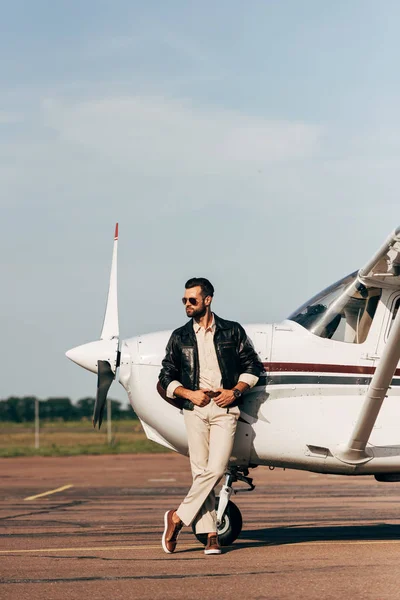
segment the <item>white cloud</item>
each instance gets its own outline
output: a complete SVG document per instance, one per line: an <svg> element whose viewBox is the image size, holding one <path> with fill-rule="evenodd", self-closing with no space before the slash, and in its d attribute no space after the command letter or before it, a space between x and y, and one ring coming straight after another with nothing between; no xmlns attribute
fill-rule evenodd
<svg viewBox="0 0 400 600"><path fill-rule="evenodd" d="M133 97L107 98L102 100L68 103L56 100L48 100L43 103L43 114L46 124L54 130L62 141L82 147L123 167L138 171L142 174L178 174L235 173L250 166L252 170L265 164L309 158L318 152L321 128L301 122L277 121L243 115L232 111L217 109L201 109L191 106L188 102L156 97Z"/></svg>
<svg viewBox="0 0 400 600"><path fill-rule="evenodd" d="M383 191L392 199L397 181L398 163L397 153L393 153L393 131L387 138L380 131L378 147L374 131L346 131L303 122L267 119L213 107L199 107L188 101L157 96L131 95L108 97L104 93L101 99L68 98L61 95L43 100L39 107L24 115L25 135L0 141L0 204L6 206L34 201L42 207L54 203L69 205L71 200L89 205L115 198L135 200L136 215L153 217L154 208L168 213L224 203L246 206L251 198L252 208L262 211L283 210L284 206L301 206L302 214L315 215L324 210L335 211L341 206L356 213L358 206L373 204Z"/></svg>

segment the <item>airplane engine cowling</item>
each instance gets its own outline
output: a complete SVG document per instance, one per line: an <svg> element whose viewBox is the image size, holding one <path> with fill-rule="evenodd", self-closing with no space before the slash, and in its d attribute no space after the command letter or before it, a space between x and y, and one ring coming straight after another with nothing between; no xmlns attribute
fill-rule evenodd
<svg viewBox="0 0 400 600"><path fill-rule="evenodd" d="M66 356L72 361L84 368L94 373L98 373L98 361L108 361L114 374L116 370L118 355L118 339L113 339L111 340L99 340L78 346L66 352Z"/></svg>

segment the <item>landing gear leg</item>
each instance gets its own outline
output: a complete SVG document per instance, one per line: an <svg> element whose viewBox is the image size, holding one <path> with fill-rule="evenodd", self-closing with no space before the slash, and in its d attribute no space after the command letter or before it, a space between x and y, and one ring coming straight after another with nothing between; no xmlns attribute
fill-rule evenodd
<svg viewBox="0 0 400 600"><path fill-rule="evenodd" d="M248 477L248 469L243 469L239 470L239 467L230 467L225 475L225 481L220 493L219 497L216 498L217 524L219 542L223 547L231 544L236 540L240 533L242 528L242 517L239 508L230 499L231 495L236 491L233 488L233 483L239 480L244 482L249 486L249 490L237 490L240 491L252 491L255 487L252 482L252 478ZM194 524L192 528L194 534L199 541L205 545L207 542L207 534L196 533Z"/></svg>
<svg viewBox="0 0 400 600"><path fill-rule="evenodd" d="M232 472L228 471L225 476L225 484L223 485L219 495L219 500L217 512L217 529L221 528L222 521L231 496L234 492L232 485L233 483L233 477Z"/></svg>

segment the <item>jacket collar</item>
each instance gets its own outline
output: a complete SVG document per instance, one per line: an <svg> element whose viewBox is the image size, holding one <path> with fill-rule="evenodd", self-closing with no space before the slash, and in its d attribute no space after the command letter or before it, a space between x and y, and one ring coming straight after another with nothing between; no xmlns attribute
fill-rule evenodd
<svg viewBox="0 0 400 600"><path fill-rule="evenodd" d="M216 326L216 330L221 329L223 330L230 329L232 325L227 321L219 317L214 313L214 317Z"/></svg>

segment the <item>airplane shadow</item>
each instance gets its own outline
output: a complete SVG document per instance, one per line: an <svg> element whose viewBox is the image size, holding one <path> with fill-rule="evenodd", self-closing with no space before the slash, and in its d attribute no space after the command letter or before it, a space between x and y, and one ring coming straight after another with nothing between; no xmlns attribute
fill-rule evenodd
<svg viewBox="0 0 400 600"><path fill-rule="evenodd" d="M239 538L229 549L230 551L246 547L271 546L319 541L361 541L365 540L370 541L395 540L400 539L400 525L395 525L383 523L378 524L360 525L301 527L295 526L257 529L253 530L243 530Z"/></svg>

